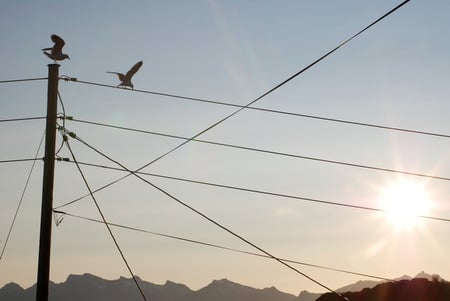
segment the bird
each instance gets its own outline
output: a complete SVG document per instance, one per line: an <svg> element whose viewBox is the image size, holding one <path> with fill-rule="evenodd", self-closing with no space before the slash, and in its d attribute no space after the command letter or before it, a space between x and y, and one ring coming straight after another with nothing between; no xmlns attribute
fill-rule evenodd
<svg viewBox="0 0 450 301"><path fill-rule="evenodd" d="M53 47L47 48L42 49L43 53L56 62L56 61L60 61L66 59L70 59L70 57L66 54L62 53L62 48L64 47L65 43L63 39L57 35L52 33L51 38L51 39L54 43ZM46 52L49 51L51 52Z"/></svg>
<svg viewBox="0 0 450 301"><path fill-rule="evenodd" d="M122 73L116 72L112 72L108 71L107 73L117 74L119 79L122 82L116 87L129 87L132 89L134 89L134 87L131 81L132 78L135 73L140 69L143 64L143 61L138 61L125 75Z"/></svg>

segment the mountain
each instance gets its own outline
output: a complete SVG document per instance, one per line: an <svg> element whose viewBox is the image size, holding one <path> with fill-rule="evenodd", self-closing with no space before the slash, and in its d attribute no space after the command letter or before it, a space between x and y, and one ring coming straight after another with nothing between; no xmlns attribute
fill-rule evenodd
<svg viewBox="0 0 450 301"><path fill-rule="evenodd" d="M59 284L51 283L49 289L49 301L65 300L68 301L91 301L106 300L110 301L129 300L138 300L142 299L133 279L129 279L122 277L116 280L108 280L89 274L81 275L70 275L65 282ZM186 286L168 281L163 285L158 285L143 281L137 276L137 280L147 298L153 301L170 301L177 300L181 297L193 291ZM35 301L36 285L25 290L16 284L10 283L0 289L0 301Z"/></svg>
<svg viewBox="0 0 450 301"><path fill-rule="evenodd" d="M367 288L357 292L352 292L342 293L343 296L352 301L380 301L384 300L407 301L446 301L450 300L450 283L445 281L439 280L431 281L425 278L414 278L410 280L401 280L379 284L372 288ZM317 299L317 301L340 301L344 300L343 297L332 293L326 293Z"/></svg>
<svg viewBox="0 0 450 301"><path fill-rule="evenodd" d="M336 290L336 291L340 293L349 292L355 292L360 291L366 288L372 288L376 286L376 285L380 283L379 281L369 280L362 280L357 282L340 288Z"/></svg>
<svg viewBox="0 0 450 301"><path fill-rule="evenodd" d="M355 283L347 285L336 290L336 292L340 293L351 292L355 292L360 291L366 288L372 288L376 286L376 285L380 283L379 281L367 280L362 280ZM315 301L323 294L321 293L312 293L305 290L299 294L297 301Z"/></svg>
<svg viewBox="0 0 450 301"><path fill-rule="evenodd" d="M303 291L297 296L279 291L274 287L258 289L236 283L225 279L215 280L205 287L195 291L184 285L168 281L162 285L155 284L144 281L137 277L135 277L148 300L155 301L255 301L335 301L334 297L340 297L333 294L322 294ZM121 277L115 280L108 280L89 274L71 275L62 283L50 283L49 292L49 301L65 300L70 301L92 301L105 300L109 301L136 300L142 299L133 279ZM423 291L432 294L447 294L444 288L450 284L443 280L437 275L431 275L421 272L414 278L403 276L398 280L390 282L360 281L343 287L337 290L340 294L351 294L353 301L359 301L361 296L368 297L364 301L378 300L382 299L369 299L381 292L387 292L392 295L396 294L398 285L403 289L410 290L419 294ZM25 289L14 283L9 283L0 289L0 301L35 301L36 285ZM412 299L408 301L423 301L420 299ZM442 300L430 298L429 300L438 301ZM397 301L404 299L389 299ZM449 296L446 301L450 300Z"/></svg>
<svg viewBox="0 0 450 301"><path fill-rule="evenodd" d="M208 301L212 300L217 301L275 301L296 301L296 296L279 291L274 287L261 289L257 289L232 282L223 278L222 280L215 280L207 286L197 291L191 293L177 300L178 301Z"/></svg>
<svg viewBox="0 0 450 301"><path fill-rule="evenodd" d="M364 280L360 280L352 284L347 285L336 290L336 292L340 293L353 292L358 292L364 289L368 288L372 288L378 285L387 281ZM409 280L417 278L421 278L426 279L431 281L434 279L441 279L439 275L432 275L428 274L422 271L414 277L408 276L407 274L392 280L398 281L403 280ZM298 297L298 301L315 301L323 294L319 293L313 293L306 291L302 291Z"/></svg>
<svg viewBox="0 0 450 301"><path fill-rule="evenodd" d="M139 284L147 299L153 301L207 301L211 300L218 301L296 301L297 297L293 295L282 292L273 287L261 289L257 289L232 282L226 279L212 281L209 285L197 291L194 291L184 285L168 281L163 285L158 285L143 281L138 277L136 277ZM109 301L138 300L142 299L133 279L129 279L122 277L116 280L108 280L89 274L71 275L63 282L58 284L50 283L49 292L49 301L65 300L68 301L92 301L105 300ZM0 301L35 301L36 285L29 288L25 289L14 283L9 283L0 289Z"/></svg>
<svg viewBox="0 0 450 301"><path fill-rule="evenodd" d="M297 301L314 301L319 298L322 294L323 293L312 293L306 290L302 291L301 291L297 299Z"/></svg>
<svg viewBox="0 0 450 301"><path fill-rule="evenodd" d="M22 287L21 288L18 284L12 283L10 283L6 285L0 290L0 299L3 300L14 300L18 299L23 292L24 291Z"/></svg>

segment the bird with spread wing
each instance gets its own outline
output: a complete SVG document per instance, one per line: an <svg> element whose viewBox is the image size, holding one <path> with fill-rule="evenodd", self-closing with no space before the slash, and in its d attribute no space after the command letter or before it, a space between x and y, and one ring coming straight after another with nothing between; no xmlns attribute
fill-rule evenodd
<svg viewBox="0 0 450 301"><path fill-rule="evenodd" d="M55 34L51 34L51 39L54 43L53 47L47 48L42 49L43 53L56 62L56 61L60 61L66 59L70 59L68 55L63 53L62 50L65 44L65 42L62 38Z"/></svg>
<svg viewBox="0 0 450 301"><path fill-rule="evenodd" d="M143 61L139 61L124 75L123 73L115 72L106 72L108 73L117 74L119 79L122 82L117 86L120 87L129 87L132 89L134 88L132 83L131 80L135 73L140 69L143 64Z"/></svg>

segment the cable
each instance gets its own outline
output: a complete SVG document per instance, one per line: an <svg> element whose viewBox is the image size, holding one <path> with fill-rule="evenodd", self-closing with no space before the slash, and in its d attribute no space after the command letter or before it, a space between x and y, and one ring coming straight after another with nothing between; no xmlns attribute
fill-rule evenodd
<svg viewBox="0 0 450 301"><path fill-rule="evenodd" d="M136 173L128 169L123 165L119 162L111 158L102 152L95 148L91 146L73 133L70 133L70 136L83 144L89 148L103 157L113 162L129 172L141 180L175 201L213 224L232 235L261 252L265 254L274 260L299 274L320 286L342 298L348 301L348 299L344 297L335 291L320 282L297 269L291 265L281 260L262 248L253 243L247 239L214 220L203 213L174 196L163 189L154 184L142 177ZM90 191L90 192L92 196L92 191Z"/></svg>
<svg viewBox="0 0 450 301"><path fill-rule="evenodd" d="M91 197L94 202L101 217L114 243L122 258L136 285L140 293L145 301L147 301L146 297L141 288L136 278L121 249L116 239L115 238L113 233L107 222L95 197L79 165L78 165L74 154L67 139L64 139L67 146L71 155L84 182L87 188L90 193Z"/></svg>
<svg viewBox="0 0 450 301"><path fill-rule="evenodd" d="M210 140L195 139L174 135L165 134L161 133L118 126L110 125L102 123L82 120L71 118L70 120L77 122L94 125L130 131L161 136L179 139L213 145L244 150L248 151L259 152L274 155L316 161L324 163L334 164L373 170L407 175L449 181L449 177L438 176L412 172L404 171L393 169L346 162L300 155L257 148L224 143L209 141ZM136 171L143 170L141 168Z"/></svg>
<svg viewBox="0 0 450 301"><path fill-rule="evenodd" d="M365 28L348 39L329 52L318 59L306 67L271 89L266 92L254 100L244 107L239 109L223 118L182 143L146 165L136 171L141 170L151 164L171 153L189 142L220 124L240 112L245 108L250 106L287 83L322 60L336 51L341 47L392 13L410 1L406 0L391 10L387 13L370 24ZM142 178L132 171L128 171L132 174L146 182L153 187L159 190L166 195L170 197L184 206L200 215L229 233L234 235L275 260L295 271L319 285L325 288L331 292L346 300L349 300L347 298L332 290L316 280L303 273L286 263L275 257L266 251L228 229L197 210L171 195L165 191L146 180ZM108 157L107 158L124 168L126 168L118 162ZM83 143L79 138L75 138ZM99 150L92 149L97 152ZM99 152L100 155L105 155Z"/></svg>
<svg viewBox="0 0 450 301"><path fill-rule="evenodd" d="M17 216L22 204L29 182L30 179L35 166L36 161L45 136L45 130L40 140L40 142L36 152L35 159L34 159L28 175L25 184L20 198L12 221L4 244L0 255L0 262L3 257L6 248L16 220Z"/></svg>
<svg viewBox="0 0 450 301"><path fill-rule="evenodd" d="M21 162L32 161L41 160L44 158L30 158L26 159L18 159L4 160L0 160L0 163L6 163Z"/></svg>
<svg viewBox="0 0 450 301"><path fill-rule="evenodd" d="M19 82L36 81L43 80L47 80L48 78L46 77L42 77L44 78L36 78L20 79L4 80L0 80L0 83L6 83Z"/></svg>
<svg viewBox="0 0 450 301"><path fill-rule="evenodd" d="M185 96L176 95L151 91L134 89L134 90L114 86L91 82L83 81L79 81L77 82L93 85L103 86L120 89L126 90L132 92L137 92L160 95L169 97L178 98L203 102L239 108L243 108L253 110L271 113L314 119L325 121L341 123L360 126L369 127L388 130L416 134L433 136L445 138L450 138L449 134L436 133L432 132L388 126L376 124L353 121L341 119L312 115L279 110L269 109L261 107L248 106L248 107L241 105L234 104L203 99Z"/></svg>
<svg viewBox="0 0 450 301"><path fill-rule="evenodd" d="M58 99L61 105L63 111L62 115L65 117L66 116L65 111L65 109L63 101L61 96L58 90L57 93ZM65 119L64 117L63 119Z"/></svg>
<svg viewBox="0 0 450 301"><path fill-rule="evenodd" d="M155 232L147 230L137 228L114 223L109 223L109 225L120 228L124 229L158 236L191 243L207 246L230 251L239 253L271 259L270 257L266 255L242 250L219 245L177 236ZM359 276L367 277L379 280L390 281L395 281L388 278L361 273L319 265L295 260L281 258L279 259L283 261L306 266L348 274ZM77 218L89 221L103 224L103 221L81 216L61 211L54 210L55 213Z"/></svg>
<svg viewBox="0 0 450 301"><path fill-rule="evenodd" d="M30 117L26 118L20 118L8 119L4 119L0 120L0 122L10 122L23 121L36 120L40 119L44 119L47 117Z"/></svg>
<svg viewBox="0 0 450 301"><path fill-rule="evenodd" d="M284 115L313 119L331 122L340 123L359 126L375 128L381 129L401 132L415 134L432 136L446 138L450 138L450 134L445 134L425 131L402 128L369 123L360 122L341 119L312 115L297 113L286 111L277 110L250 106L245 109L248 109L265 112ZM222 105L240 108L244 108L246 106L227 103L222 103L204 100L201 101L206 102L211 102ZM189 97L177 96L171 96L174 97L188 99L198 99ZM143 92L144 90L137 90L125 89L131 91ZM154 94L158 92L145 91L152 94ZM117 88L115 85L110 87ZM163 92L158 94L164 94Z"/></svg>
<svg viewBox="0 0 450 301"><path fill-rule="evenodd" d="M124 254L119 245L102 212L98 203L95 198L89 185L81 169L76 160L67 138L63 135L62 143L58 150L55 154L57 157L64 144L66 144L76 165L91 196L98 210L98 211L102 218L103 222L107 228L110 235L125 264L135 283L135 284L144 300L147 301L147 299L137 280L135 275L132 270L127 260L126 259ZM61 105L63 111L62 116L62 125L57 129L60 131L64 131L65 127L66 113L64 103L62 99L61 94L57 91L58 98ZM57 220L57 226L61 221L60 219L59 222Z"/></svg>
<svg viewBox="0 0 450 301"><path fill-rule="evenodd" d="M134 171L135 172L139 171L149 166L182 147L183 146L188 143L235 115L241 111L249 107L261 99L279 88L287 83L324 59L336 51L344 45L380 21L385 18L404 5L411 0L406 0L401 3L382 16L377 19L360 31L349 38L327 53L319 58L290 77L261 95L246 105L242 107L230 114L221 119L205 129L199 132L195 135L173 148L156 158L144 165ZM107 186L111 186L117 183L131 175L130 173L109 183ZM65 77L61 78L67 81L73 81L77 82L77 78ZM109 87L109 85L96 84L99 86Z"/></svg>
<svg viewBox="0 0 450 301"><path fill-rule="evenodd" d="M345 203L335 202L299 196L284 194L273 192L254 189L210 182L201 181L183 178L144 172L136 172L137 174L166 179L190 183L215 187L234 190L247 192L265 195L298 200L329 205L373 211L387 213L390 211L382 209L371 207L355 205ZM77 164L94 167L113 170L117 171L128 172L127 170L120 168L95 164L91 163L79 162ZM418 218L428 219L432 220L450 222L450 218L445 218L422 215L418 216ZM58 209L72 204L88 196L89 194L56 207L53 209ZM92 191L95 193L101 189L99 189ZM75 163L71 161L65 161L68 162Z"/></svg>
<svg viewBox="0 0 450 301"><path fill-rule="evenodd" d="M59 90L57 91L57 95L63 111L61 115L60 113L57 118L58 119L62 119L62 125L59 125L57 122L58 127L58 131L60 129L64 129L65 127L65 123L67 118L65 112L65 107L61 96ZM62 149L64 145L64 140L63 138L59 147L55 153L56 158L60 158L59 153Z"/></svg>

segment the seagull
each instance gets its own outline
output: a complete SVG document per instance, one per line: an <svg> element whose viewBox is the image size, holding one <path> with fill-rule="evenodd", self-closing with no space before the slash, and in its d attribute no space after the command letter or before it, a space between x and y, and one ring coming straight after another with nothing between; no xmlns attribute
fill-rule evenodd
<svg viewBox="0 0 450 301"><path fill-rule="evenodd" d="M126 86L131 88L132 89L133 89L133 85L131 81L131 79L133 76L140 68L143 64L143 61L138 61L124 76L124 74L116 72L106 72L108 73L117 74L119 79L122 82L116 87L124 87Z"/></svg>
<svg viewBox="0 0 450 301"><path fill-rule="evenodd" d="M65 58L70 59L68 55L62 53L62 48L64 47L65 43L63 39L55 34L51 34L51 39L54 43L53 47L50 48L46 48L42 49L43 53L56 62L57 61L67 59ZM51 52L46 52L49 51Z"/></svg>

